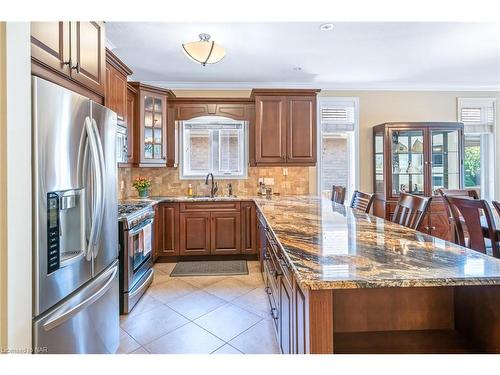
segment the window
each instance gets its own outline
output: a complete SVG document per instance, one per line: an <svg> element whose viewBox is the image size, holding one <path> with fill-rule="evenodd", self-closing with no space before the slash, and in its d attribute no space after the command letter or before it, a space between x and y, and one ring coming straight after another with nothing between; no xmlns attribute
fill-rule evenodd
<svg viewBox="0 0 500 375"><path fill-rule="evenodd" d="M247 124L243 121L238 121L222 117L210 117L206 116L182 122L180 127L182 144L181 163L181 179L204 178L208 173L212 173L216 177L239 178L247 178Z"/></svg>
<svg viewBox="0 0 500 375"><path fill-rule="evenodd" d="M496 100L493 98L458 98L458 113L459 121L464 123L465 146L464 163L464 180L465 188L475 188L483 199L492 199L494 195L494 162L495 158L494 149L494 134L496 110Z"/></svg>
<svg viewBox="0 0 500 375"><path fill-rule="evenodd" d="M321 130L319 143L320 145L319 163L318 184L321 194L328 196L331 194L332 185L338 185L346 187L346 197L350 197L355 189L356 170L357 171L355 154L356 146L356 137L358 118L358 98L325 97L321 97L319 101L320 127Z"/></svg>

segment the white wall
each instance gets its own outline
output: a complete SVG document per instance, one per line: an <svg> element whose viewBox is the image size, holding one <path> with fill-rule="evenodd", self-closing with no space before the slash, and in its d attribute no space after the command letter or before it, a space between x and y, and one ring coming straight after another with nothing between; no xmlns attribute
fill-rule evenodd
<svg viewBox="0 0 500 375"><path fill-rule="evenodd" d="M3 103L1 124L3 131L0 143L2 157L0 161L0 182L3 186L3 198L0 192L1 208L1 222L5 223L7 227L1 226L1 261L5 262L0 269L0 301L1 346L6 347L10 350L30 350L32 341L31 334L32 304L32 230L31 155L31 89L30 40L30 23L7 22L2 27L3 32L0 33L2 52L0 56L3 60L0 69L0 74L3 73L4 81L0 86L0 93Z"/></svg>

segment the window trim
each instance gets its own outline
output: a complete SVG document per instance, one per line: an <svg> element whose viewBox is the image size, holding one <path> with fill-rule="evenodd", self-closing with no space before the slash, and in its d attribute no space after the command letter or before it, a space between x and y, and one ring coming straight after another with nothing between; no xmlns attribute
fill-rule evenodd
<svg viewBox="0 0 500 375"><path fill-rule="evenodd" d="M195 118L178 122L179 126L179 162L178 167L180 180L202 180L206 178L206 174L184 174L185 140L185 125L198 123L203 124L211 123L216 124L222 124L226 123L235 124L241 124L243 132L242 147L243 145L242 160L242 169L241 174L237 175L231 174L216 174L212 171L215 178L222 179L233 180L248 179L249 149L249 126L248 121L240 120L235 120L231 118L220 116L201 116ZM213 166L213 155L214 153L212 148L213 140L210 136L210 166ZM218 153L220 154L220 141Z"/></svg>
<svg viewBox="0 0 500 375"><path fill-rule="evenodd" d="M472 103L481 107L485 107L492 106L494 109L494 120L492 132L490 133L492 136L488 146L490 149L492 159L490 160L496 161L499 154L498 147L500 147L498 140L498 127L499 127L497 102L497 98L493 97L457 97L457 120L461 122L461 109L468 106ZM486 174L481 172L481 183L485 177L483 177L493 172L493 181L490 180L490 186L488 187L489 193L488 199L491 200L497 199L500 195L500 188L498 183L500 175L500 165L496 166L499 163L492 162L488 163ZM467 134L464 130L464 142ZM481 195L483 196L484 189L481 189ZM464 182L464 188L465 186L465 180Z"/></svg>
<svg viewBox="0 0 500 375"><path fill-rule="evenodd" d="M354 180L349 184L353 186L353 190L359 189L360 181L360 155L359 132L360 124L359 120L360 112L360 97L355 97L319 96L317 102L317 145L316 190L318 196L321 196L322 192L321 169L322 171L322 151L323 147L322 140L322 124L321 107L326 103L334 104L337 103L344 103L346 102L354 104L354 131L346 131L346 133L352 133L352 136L350 145L355 148L349 152L353 155L349 158L352 164L348 166L354 170L348 178Z"/></svg>

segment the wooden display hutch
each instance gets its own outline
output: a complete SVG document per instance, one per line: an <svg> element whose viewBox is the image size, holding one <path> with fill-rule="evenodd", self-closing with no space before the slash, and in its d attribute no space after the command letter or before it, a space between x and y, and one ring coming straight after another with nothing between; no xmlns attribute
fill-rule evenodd
<svg viewBox="0 0 500 375"><path fill-rule="evenodd" d="M464 149L463 124L446 122L417 122L397 123L393 122L378 125L373 128L374 174L373 186L376 196L372 210L375 215L389 220L394 210L401 191L405 191L412 194L433 197L429 213L423 221L419 230L434 236L448 240L452 240L452 235L445 203L436 190L440 188L453 189L462 189L464 185L463 159Z"/></svg>

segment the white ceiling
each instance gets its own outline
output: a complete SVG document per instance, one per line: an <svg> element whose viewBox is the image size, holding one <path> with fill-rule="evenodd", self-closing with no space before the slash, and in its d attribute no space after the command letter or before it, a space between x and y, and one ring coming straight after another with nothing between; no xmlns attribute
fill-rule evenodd
<svg viewBox="0 0 500 375"><path fill-rule="evenodd" d="M111 48L134 72L132 79L173 88L238 88L261 87L308 87L331 89L500 90L500 24L473 23L334 23L334 29L328 32L320 31L320 23L162 23L141 22L107 22L107 39ZM189 60L182 51L181 43L198 40L198 34L203 32L211 34L212 39L226 48L226 56L220 63L203 67ZM299 72L293 67L302 67Z"/></svg>

